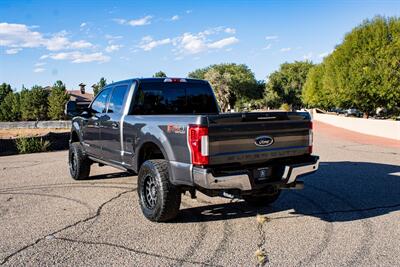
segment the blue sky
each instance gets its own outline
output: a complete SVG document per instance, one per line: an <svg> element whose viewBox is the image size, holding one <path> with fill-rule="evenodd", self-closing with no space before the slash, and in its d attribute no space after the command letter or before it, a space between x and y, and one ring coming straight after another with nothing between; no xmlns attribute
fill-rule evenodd
<svg viewBox="0 0 400 267"><path fill-rule="evenodd" d="M98 81L103 76L110 82L135 77L149 77L157 71L162 70L172 77L184 77L192 70L216 63L230 62L247 64L255 74L257 79L264 79L272 72L278 69L281 63L307 59L317 63L343 40L344 35L367 18L372 18L376 15L400 16L400 1L206 1L76 1L12 1L0 0L0 82L10 83L15 89L20 89L23 84L27 87L34 85L50 85L60 79L66 83L68 89L77 88L80 81L90 85Z"/></svg>

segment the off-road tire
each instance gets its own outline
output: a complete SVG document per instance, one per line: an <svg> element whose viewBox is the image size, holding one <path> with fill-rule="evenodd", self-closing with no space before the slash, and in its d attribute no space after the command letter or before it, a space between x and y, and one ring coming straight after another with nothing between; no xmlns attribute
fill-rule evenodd
<svg viewBox="0 0 400 267"><path fill-rule="evenodd" d="M71 177L75 180L83 180L88 178L90 173L90 169L92 162L84 153L81 144L77 142L70 144L69 153L69 168Z"/></svg>
<svg viewBox="0 0 400 267"><path fill-rule="evenodd" d="M150 160L146 161L141 165L138 176L138 190L137 188L140 206L145 217L151 221L158 222L165 222L175 219L178 213L181 201L181 191L169 181L168 162L165 160L156 159L158 160ZM150 194L154 192L154 195Z"/></svg>
<svg viewBox="0 0 400 267"><path fill-rule="evenodd" d="M252 196L254 195L249 195L243 196L243 198L245 201L247 203L252 206L258 207L262 206L266 206L273 203L274 202L279 198L281 191L282 190L277 190L277 191L271 194L265 195L258 195Z"/></svg>

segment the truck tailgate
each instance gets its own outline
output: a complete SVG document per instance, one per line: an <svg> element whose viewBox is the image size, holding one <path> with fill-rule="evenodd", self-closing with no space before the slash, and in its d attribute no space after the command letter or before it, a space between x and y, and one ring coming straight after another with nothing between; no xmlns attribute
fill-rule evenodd
<svg viewBox="0 0 400 267"><path fill-rule="evenodd" d="M310 115L306 112L259 112L255 113L236 113L213 115L208 115L209 155L209 165L232 164L240 164L240 165L261 163L272 159L302 155L309 153L310 136Z"/></svg>

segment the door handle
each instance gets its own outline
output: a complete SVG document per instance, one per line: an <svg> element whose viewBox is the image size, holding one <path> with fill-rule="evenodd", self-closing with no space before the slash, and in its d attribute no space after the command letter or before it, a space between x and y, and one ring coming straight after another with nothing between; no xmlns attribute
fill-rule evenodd
<svg viewBox="0 0 400 267"><path fill-rule="evenodd" d="M120 127L119 126L117 122L113 122L111 125L112 127L116 129Z"/></svg>

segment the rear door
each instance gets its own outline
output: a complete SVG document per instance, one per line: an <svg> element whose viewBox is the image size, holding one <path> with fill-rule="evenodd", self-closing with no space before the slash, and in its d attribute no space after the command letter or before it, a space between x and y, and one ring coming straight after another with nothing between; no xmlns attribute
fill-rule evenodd
<svg viewBox="0 0 400 267"><path fill-rule="evenodd" d="M95 156L99 158L101 157L101 148L102 146L100 138L100 130L102 117L106 114L106 111L108 99L111 92L111 88L106 88L100 92L92 103L90 107L90 117L85 120L85 126L83 129L83 138L86 151L90 154Z"/></svg>
<svg viewBox="0 0 400 267"><path fill-rule="evenodd" d="M254 164L268 161L272 159L302 155L309 153L310 137L310 117L308 113L284 112L265 112L263 113L240 113L213 115L208 115L209 125L209 153L211 165L222 164Z"/></svg>
<svg viewBox="0 0 400 267"><path fill-rule="evenodd" d="M126 96L128 89L128 84L123 85L116 85L113 89L110 98L106 114L104 114L101 120L101 128L102 150L103 157L108 161L116 163L122 163L121 154L122 149L121 146L121 120L123 112L124 104L124 100Z"/></svg>

